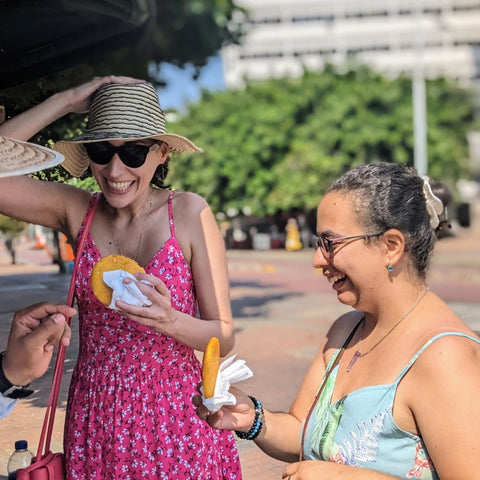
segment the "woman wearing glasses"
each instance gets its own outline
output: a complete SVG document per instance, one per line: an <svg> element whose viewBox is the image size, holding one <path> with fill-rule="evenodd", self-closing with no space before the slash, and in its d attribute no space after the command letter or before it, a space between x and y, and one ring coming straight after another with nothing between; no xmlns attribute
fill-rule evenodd
<svg viewBox="0 0 480 480"><path fill-rule="evenodd" d="M94 197L89 192L64 184L38 181L28 177L12 177L0 183L0 209L5 215L62 231L74 245L83 229L88 215L94 215L76 273L76 291L80 328L80 348L70 387L64 438L68 479L173 478L241 479L238 454L232 433L215 430L196 416L191 399L201 378L201 367L193 350L203 351L212 335L220 339L222 356L233 348L234 337L223 240L209 206L202 198L192 193L168 190L164 185L170 153L201 151L188 138L165 132L165 121L154 86L128 78L104 77L55 95L0 127L2 134L26 140L49 123L69 112L89 111L89 123L84 133L73 140L58 142L55 148L65 154L64 166L73 176L82 176L89 168L102 192L95 212ZM152 305L133 306L118 300L113 311L93 295L90 279L93 267L99 260L112 254L130 257L144 267L146 274L136 274L136 284ZM142 279L150 282L154 288L143 284Z"/></svg>
<svg viewBox="0 0 480 480"><path fill-rule="evenodd" d="M428 179L419 178L412 169L399 164L381 163L354 168L335 181L321 201L317 213L318 240L313 265L322 270L341 303L352 306L353 310L335 321L317 355L289 412L273 413L263 409L260 401L232 388L238 400L236 407L224 407L218 413L209 414L196 396L197 414L216 428L236 430L242 438L252 439L268 454L289 463L283 477L291 480L348 479L475 479L480 471L479 439L480 435L480 418L478 404L480 393L480 340L427 285L426 276L443 205L432 193Z"/></svg>

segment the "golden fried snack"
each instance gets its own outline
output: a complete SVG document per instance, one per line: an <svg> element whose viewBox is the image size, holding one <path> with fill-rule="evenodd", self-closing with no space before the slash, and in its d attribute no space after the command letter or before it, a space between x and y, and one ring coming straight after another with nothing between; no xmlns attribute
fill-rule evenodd
<svg viewBox="0 0 480 480"><path fill-rule="evenodd" d="M215 386L216 381L220 364L220 347L218 337L212 337L208 343L203 358L202 368L203 386L204 398L210 398L214 396Z"/></svg>
<svg viewBox="0 0 480 480"><path fill-rule="evenodd" d="M120 255L108 255L95 264L92 270L91 281L92 290L96 297L105 305L110 305L112 297L112 289L106 285L103 279L103 272L115 270L124 270L131 274L139 272L145 273L145 270L133 259Z"/></svg>

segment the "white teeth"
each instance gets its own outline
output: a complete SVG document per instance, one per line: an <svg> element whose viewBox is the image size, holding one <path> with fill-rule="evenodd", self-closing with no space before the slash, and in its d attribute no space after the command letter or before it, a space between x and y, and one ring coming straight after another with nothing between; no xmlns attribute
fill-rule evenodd
<svg viewBox="0 0 480 480"><path fill-rule="evenodd" d="M339 280L341 280L346 277L343 275L334 275L336 276L332 276L328 277L328 280L330 284L332 284Z"/></svg>
<svg viewBox="0 0 480 480"><path fill-rule="evenodd" d="M108 181L108 183L109 187L113 190L122 191L126 190L132 183L133 182L112 182Z"/></svg>

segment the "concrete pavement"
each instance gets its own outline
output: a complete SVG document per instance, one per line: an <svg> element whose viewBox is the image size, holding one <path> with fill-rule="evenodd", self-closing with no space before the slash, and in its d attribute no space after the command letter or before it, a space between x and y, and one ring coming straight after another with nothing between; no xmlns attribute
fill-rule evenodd
<svg viewBox="0 0 480 480"><path fill-rule="evenodd" d="M322 276L311 267L313 251L288 252L279 250L265 251L251 251L229 250L228 255L232 304L236 328L236 345L233 353L247 360L255 375L243 384L243 388L257 397L271 410L287 410L323 337L332 321L347 308L336 301L336 296ZM437 244L429 279L431 289L444 298L459 315L476 330L480 332L480 233L477 226L455 232L455 237L443 239ZM5 346L12 313L23 306L43 300L58 301L65 299L70 276L57 274L58 270L43 251L32 251L27 244L18 253L18 266L9 266L7 257L0 250L0 349ZM26 438L35 452L51 381L51 370L34 384L38 390L33 396L20 402L12 414L0 422L0 478L5 480L7 460L15 440ZM252 442L238 440L244 480L279 480L286 464L266 457ZM68 351L60 404L54 433L53 450L61 449L61 437L67 386L78 349L75 339ZM75 337L76 323L74 318L73 324Z"/></svg>

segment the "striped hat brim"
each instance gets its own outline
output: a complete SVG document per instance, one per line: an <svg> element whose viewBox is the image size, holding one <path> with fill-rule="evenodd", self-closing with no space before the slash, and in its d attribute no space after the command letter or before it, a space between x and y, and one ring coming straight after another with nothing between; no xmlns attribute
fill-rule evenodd
<svg viewBox="0 0 480 480"><path fill-rule="evenodd" d="M65 156L64 167L68 172L75 176L81 176L89 166L89 159L83 144L93 142L118 140L131 141L146 139L160 140L167 143L171 153L190 152L202 152L202 150L186 137L166 132L165 123L165 115L160 106L157 93L153 85L146 82L131 84L105 84L100 87L92 99L89 111L89 120L85 132L74 138L57 142L54 148Z"/></svg>
<svg viewBox="0 0 480 480"><path fill-rule="evenodd" d="M185 137L175 134L161 134L157 135L142 137L137 137L113 136L107 135L103 138L99 135L89 139L87 135L68 141L59 141L55 144L54 148L65 157L62 166L72 175L76 177L82 176L85 172L90 164L90 160L84 146L85 143L90 143L102 141L111 141L115 140L130 141L149 139L163 141L168 144L171 153L194 152L203 152L203 150L197 146L191 141Z"/></svg>

